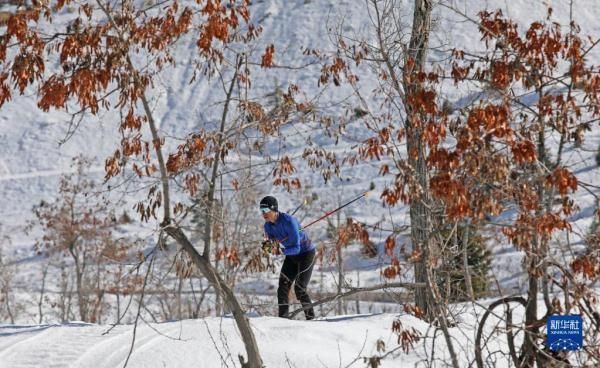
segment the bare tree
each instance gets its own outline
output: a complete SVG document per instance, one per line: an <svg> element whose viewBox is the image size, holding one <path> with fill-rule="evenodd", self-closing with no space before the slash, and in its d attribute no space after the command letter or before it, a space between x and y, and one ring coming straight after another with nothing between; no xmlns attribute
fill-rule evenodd
<svg viewBox="0 0 600 368"><path fill-rule="evenodd" d="M45 233L36 246L38 253L47 255L46 263L57 257L60 261L66 257L65 264L71 264L75 279L75 288L77 296L78 318L83 321L97 322L101 318L103 299L107 288L106 279L110 271L107 268L107 259L116 261L127 255L127 245L112 239L112 232L118 224L115 216L109 209L106 201L95 201L93 193L95 186L94 181L87 177L85 172L89 165L85 160L77 159L74 163L77 173L67 175L61 178L58 200L53 203L44 202L35 208L34 212ZM43 290L40 296L40 310L43 296ZM42 291L45 285L45 275L44 277Z"/></svg>
<svg viewBox="0 0 600 368"><path fill-rule="evenodd" d="M13 286L16 266L9 264L3 255L3 247L0 245L0 318L4 319L7 318L13 325L17 316L18 310L14 294ZM5 236L2 240L3 243L10 241Z"/></svg>
<svg viewBox="0 0 600 368"><path fill-rule="evenodd" d="M589 272L583 264L590 266L597 261L592 252L582 257L558 260L552 254L553 237L571 232L570 216L576 209L571 194L579 188L580 180L564 161L563 152L569 147L577 151L583 142L583 133L600 113L594 106L598 100L598 91L590 87L597 79L584 57L599 41L586 44L579 35L577 26L571 20L569 32L564 32L556 22L552 22L552 8L545 20L533 22L522 35L512 20L502 16L501 12L480 11L477 23L488 50L482 55L457 50L452 67L452 77L458 82L471 78L485 86L490 96L488 101L466 108L456 127L456 147L441 154L453 160L451 176L441 172L432 178L433 190L438 193L465 193L464 195L440 196L458 219L470 218L479 223L512 207L517 213L515 220L501 223L503 233L516 248L524 252L524 270L527 276L527 298L502 298L490 305L489 311L515 301L525 308L523 345L517 348L512 333L508 335L511 360L518 366L544 366L566 362L563 358L544 347L542 329L549 315L574 308L596 320L589 308L591 304L587 281L576 281L575 274ZM547 141L550 137L557 139L558 147L554 158L549 156ZM549 289L552 284L564 290L563 303ZM544 317L539 318L538 296L543 296L546 312ZM568 287L580 290L575 303ZM523 96L533 96L537 102L529 104L523 100ZM508 311L503 320L512 321L511 315ZM479 329L479 336L485 322L483 317ZM449 167L441 161L439 168ZM562 281L555 279L557 273L561 275ZM593 321L589 328L598 329ZM479 356L477 365L484 366Z"/></svg>
<svg viewBox="0 0 600 368"><path fill-rule="evenodd" d="M252 128L267 136L277 133L279 126L289 121L290 114L305 111L305 105L297 104L294 97L298 87L291 86L279 107L267 115L261 105L252 101L238 101L238 111L244 111L250 119L229 118L233 105L232 94L235 88L248 88L250 84L250 67L274 67L274 45L268 45L258 62L247 45L259 35L261 28L249 23L250 16L247 3L223 5L219 2L203 1L180 8L179 3L159 4L136 4L129 1L113 4L100 0L93 3L77 4L80 11L64 32L53 30L48 33L42 33L28 25L40 19L48 19L65 4L50 8L46 3L36 3L26 12L18 12L9 18L7 33L0 43L0 105L6 103L12 95L12 90L6 83L11 82L21 94L34 83L40 86L39 107L45 111L52 108L63 109L77 104L80 110L74 115L97 114L102 108L120 114L120 145L105 163L107 180L127 171L137 174L141 181L155 182L145 200L136 206L142 221L158 220L160 237L166 234L176 241L232 311L246 347L248 359L242 366L261 367L262 361L249 322L231 289L215 268L211 258L215 197L219 169L228 153L246 129ZM176 152L166 155L165 142L153 113L151 92L153 83L166 67L177 64L173 51L179 40L195 38L199 58L191 63L194 74L191 80L218 75L228 87L221 118L216 127L190 134ZM204 235L204 251L200 255L182 228L182 221L187 213L185 205L172 202L172 183L182 177L185 188L193 197L203 179L207 185L206 219ZM288 188L299 187L299 180L288 178L293 169L289 158L283 157L274 164L275 184ZM211 168L206 177L198 177L186 170L199 163ZM59 58L60 70L51 71L48 76L43 73L48 57ZM147 127L150 138L141 133Z"/></svg>
<svg viewBox="0 0 600 368"><path fill-rule="evenodd" d="M44 311L43 306L45 300L46 284L47 279L48 271L50 264L47 264L43 266L42 274L40 286L40 293L38 301L38 317L39 315L38 323L41 324L43 320L44 315Z"/></svg>
<svg viewBox="0 0 600 368"><path fill-rule="evenodd" d="M444 210L432 193L430 178L433 173L429 161L445 137L446 112L439 108L436 99L437 93L433 85L440 77L436 74L427 70L427 54L430 48L429 43L433 2L429 0L415 0L411 27L403 24L402 6L396 2L383 0L368 0L365 7L369 13L372 25L371 34L374 41L347 35L340 32L334 35L338 49L333 64L323 68L322 82L326 82L332 77L336 85L344 77L353 88L360 104L359 117L374 134L361 145L358 151L358 158L351 158L350 163L359 160L380 160L384 155L390 159L381 164L380 175L395 174L395 179L382 193L383 203L393 206L399 202L410 203L412 255L415 282L426 284L430 287L415 290L415 302L419 314L429 320L435 320L442 328L454 367L458 367L458 362L448 330L447 311L437 287L435 269L442 255L438 249L442 240L436 237L437 231L447 219L440 215ZM386 109L382 113L380 108L371 108L358 83L359 78L354 74L345 60L368 64L378 79L379 87ZM398 273L388 272L389 276L395 277Z"/></svg>

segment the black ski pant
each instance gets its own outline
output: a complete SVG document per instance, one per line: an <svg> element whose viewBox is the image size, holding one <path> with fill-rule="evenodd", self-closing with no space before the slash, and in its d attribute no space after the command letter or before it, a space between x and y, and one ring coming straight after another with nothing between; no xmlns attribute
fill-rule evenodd
<svg viewBox="0 0 600 368"><path fill-rule="evenodd" d="M279 284L277 292L279 308L279 317L288 318L289 308L289 293L292 283L294 283L294 290L297 298L305 308L304 311L306 319L309 320L314 319L314 308L308 307L312 302L307 292L307 288L311 277L315 258L315 250L307 252L292 256L286 256L280 273Z"/></svg>

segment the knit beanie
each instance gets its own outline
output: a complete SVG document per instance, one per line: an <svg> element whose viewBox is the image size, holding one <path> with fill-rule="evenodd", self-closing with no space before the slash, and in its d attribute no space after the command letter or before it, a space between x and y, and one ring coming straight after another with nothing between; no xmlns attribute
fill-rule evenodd
<svg viewBox="0 0 600 368"><path fill-rule="evenodd" d="M268 208L273 211L278 211L278 203L275 197L271 196L265 196L260 202L260 208Z"/></svg>

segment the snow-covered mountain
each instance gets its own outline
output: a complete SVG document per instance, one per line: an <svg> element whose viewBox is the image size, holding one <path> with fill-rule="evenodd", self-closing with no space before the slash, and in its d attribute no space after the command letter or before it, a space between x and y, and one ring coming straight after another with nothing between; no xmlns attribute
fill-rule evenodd
<svg viewBox="0 0 600 368"><path fill-rule="evenodd" d="M1 248L3 256L18 264L20 285L27 285L27 280L39 271L32 247L40 235L39 230L24 231L33 218L32 206L56 197L59 175L73 171L72 158L82 154L93 161L90 174L101 182L104 174L104 161L115 149L120 139L116 113L101 113L96 116L87 115L80 121L63 112L42 113L37 107L36 90L27 90L25 96L17 96L0 108L0 234L10 238ZM397 337L389 330L398 313L325 318L312 322L286 321L269 317L252 317L252 323L268 367L362 366L362 357L375 355L376 339L383 339L389 352L398 346ZM68 366L73 367L114 367L122 365L129 349L132 327L128 325L117 326L108 336L101 334L109 327L73 323L60 326L50 324L34 325L32 314L23 313L22 325L0 325L0 367ZM371 19L363 0L254 0L250 7L252 21L264 27L255 49L262 50L269 44L275 44L277 64L298 66L311 62L302 49L334 50L329 34L331 28L340 27L346 33L370 37ZM499 8L523 27L533 21L545 18L548 6L552 6L555 20L568 28L570 13L581 28L581 34L600 38L600 1L590 0L554 0L522 0L506 1L450 0L441 2L455 8L436 6L430 59L431 63L443 63L450 49L484 50L474 21L479 10ZM237 355L244 350L231 318L203 319L141 326L130 367L229 367L238 366ZM160 75L150 98L161 135L166 137L166 149L173 149L202 123L216 121L220 115L223 99L221 81L198 79L192 83L192 61L179 64ZM408 225L407 207L400 205L390 210L383 209L379 196L386 179L377 177L379 167L375 162L342 169L342 178L325 183L320 174L303 165L298 167L305 189L303 193L287 193L266 183L261 190L278 195L282 208L294 209L305 194L315 193L319 199L312 212L299 213L308 222L319 213L363 192L374 182L377 187L369 197L344 210L344 214L371 224L391 216L395 226ZM320 67L316 64L298 70L282 69L256 70L253 75L252 96L271 96L277 88L285 88L290 83L298 84L307 99L318 96L325 107L341 113L352 106L350 87L318 87ZM600 183L600 170L594 159L600 144L600 129L596 122L590 132L586 132L583 149L565 153L566 164L584 181L597 187L590 192L580 188L575 197L581 210L572 216L576 243L584 236L591 225ZM519 253L504 240L490 245L493 253L493 274L507 291L521 291L525 288ZM350 248L346 260L348 273L361 271L361 286L381 281L382 258L364 259L357 248ZM311 127L291 127L284 130L285 142L281 148L292 156L301 156ZM277 275L250 276L239 283L240 288L266 294L266 302L273 302ZM427 354L421 345L410 356L398 351L383 360L383 367L413 366ZM342 140L337 144L323 133L310 138L314 143L342 153L357 143L352 140ZM446 96L455 106L480 96L465 89L452 89ZM196 52L195 39L181 39L176 52L177 60L192 60L185 56ZM364 68L359 87L369 94L378 86L369 69ZM156 223L151 223L134 228L140 238L153 239ZM427 333L427 325L403 313L401 319L405 327L415 326L423 334ZM409 25L412 18L412 0L397 0L396 5L406 9L402 21ZM144 198L145 192L137 192L125 199L124 208L130 211L132 204ZM586 56L590 64L600 64L600 48L595 48ZM329 287L335 284L334 271L323 266ZM386 234L374 232L372 238L380 248ZM54 22L55 27L63 26L71 15L66 13ZM402 306L390 305L388 311L400 312ZM35 300L27 300L28 309L37 308ZM473 311L469 310L464 320L472 321ZM254 219L258 235L261 219ZM315 229L315 234L325 233L322 226ZM455 338L461 342L461 332L456 331ZM30 299L24 291L19 294Z"/></svg>

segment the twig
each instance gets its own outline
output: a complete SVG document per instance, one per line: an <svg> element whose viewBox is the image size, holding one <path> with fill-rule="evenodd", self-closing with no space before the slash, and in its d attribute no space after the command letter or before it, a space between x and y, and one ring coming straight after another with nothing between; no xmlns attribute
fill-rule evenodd
<svg viewBox="0 0 600 368"><path fill-rule="evenodd" d="M202 319L206 327L206 329L213 344L215 348L215 349L219 355L221 361L225 367L229 367L227 362L226 360L221 353L220 349L218 347L214 338L206 321L206 319Z"/></svg>
<svg viewBox="0 0 600 368"><path fill-rule="evenodd" d="M147 322L144 318L140 316L140 318L146 325L147 326L159 335L174 341L188 341L181 338L172 337L163 333L154 327L151 323Z"/></svg>
<svg viewBox="0 0 600 368"><path fill-rule="evenodd" d="M145 287L146 287L148 278L151 272L152 266L155 258L152 257L148 266L146 274L144 279L144 283L142 289L142 293L139 300L138 309L136 316L131 344L127 357L122 368L126 368L133 351L135 343L137 330L138 322L141 316L141 310L143 302Z"/></svg>
<svg viewBox="0 0 600 368"><path fill-rule="evenodd" d="M366 345L366 343L368 335L368 329L367 332L365 334L365 338L363 341L363 342L362 346L355 359L353 360L344 367L344 368L348 368L361 359L362 357L361 355Z"/></svg>
<svg viewBox="0 0 600 368"><path fill-rule="evenodd" d="M493 309L500 305L504 304L508 307L508 303L515 302L519 303L525 307L527 306L527 301L521 296L513 296L509 297L505 297L497 300L489 305L488 309L486 311L483 315L481 320L479 323L477 333L476 332L475 349L476 363L478 368L482 368L484 367L482 355L481 344L481 340L483 332L483 328L487 319L492 312ZM512 336L512 332L510 335Z"/></svg>
<svg viewBox="0 0 600 368"><path fill-rule="evenodd" d="M291 312L289 315L290 319L301 312L307 309L334 301L340 298L342 298L358 293L366 292L390 288L396 288L400 287L405 288L426 288L426 283L420 283L395 282L397 283L392 283L377 285L372 287L356 288L352 288L348 291L344 293L339 293L304 306Z"/></svg>
<svg viewBox="0 0 600 368"><path fill-rule="evenodd" d="M290 360L286 352L285 354L286 362L288 366L288 367L292 368L296 368L296 367Z"/></svg>

